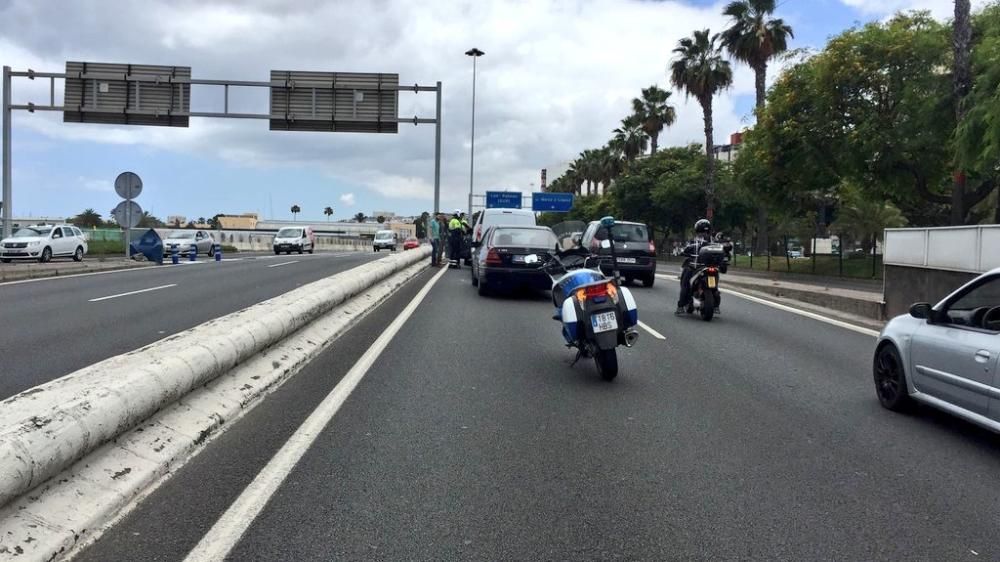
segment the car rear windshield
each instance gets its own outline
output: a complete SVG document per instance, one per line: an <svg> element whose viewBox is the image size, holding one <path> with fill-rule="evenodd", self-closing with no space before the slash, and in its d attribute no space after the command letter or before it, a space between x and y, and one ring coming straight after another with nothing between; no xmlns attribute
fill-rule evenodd
<svg viewBox="0 0 1000 562"><path fill-rule="evenodd" d="M12 236L16 238L32 237L47 236L51 231L53 227L39 227L35 228L23 228L19 230Z"/></svg>
<svg viewBox="0 0 1000 562"><path fill-rule="evenodd" d="M302 229L298 228L284 228L278 231L277 237L282 238L296 238L301 237L302 233Z"/></svg>
<svg viewBox="0 0 1000 562"><path fill-rule="evenodd" d="M492 239L492 246L509 247L548 248L553 248L557 242L555 235L549 230L539 229L511 228L499 228L494 231Z"/></svg>
<svg viewBox="0 0 1000 562"><path fill-rule="evenodd" d="M617 224L612 227L613 238L615 242L649 242L647 229L645 225L637 224ZM604 228L599 228L595 236L599 240L603 240L607 238L606 231Z"/></svg>

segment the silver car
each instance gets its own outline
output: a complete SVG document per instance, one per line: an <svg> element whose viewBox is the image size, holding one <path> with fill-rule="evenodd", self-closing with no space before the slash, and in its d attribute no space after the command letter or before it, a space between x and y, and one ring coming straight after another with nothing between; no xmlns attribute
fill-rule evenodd
<svg viewBox="0 0 1000 562"><path fill-rule="evenodd" d="M202 230L178 230L170 233L163 241L164 255L170 255L172 246L176 245L179 254L186 256L190 251L192 245L197 246L197 253L209 256L213 255L215 242L210 233Z"/></svg>
<svg viewBox="0 0 1000 562"><path fill-rule="evenodd" d="M1000 356L1000 269L995 269L971 281L934 306L926 303L912 305L909 314L895 318L886 325L877 343L873 368L877 396L884 407L897 411L904 410L916 403L930 405L993 431L1000 432L1000 372L997 361Z"/></svg>

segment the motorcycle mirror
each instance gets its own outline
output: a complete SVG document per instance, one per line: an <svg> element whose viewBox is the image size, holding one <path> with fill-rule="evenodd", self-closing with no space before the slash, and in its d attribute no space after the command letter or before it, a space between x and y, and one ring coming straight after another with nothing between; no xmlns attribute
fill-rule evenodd
<svg viewBox="0 0 1000 562"><path fill-rule="evenodd" d="M601 242L601 247L605 249L607 249L611 247L611 241L607 239L606 239Z"/></svg>
<svg viewBox="0 0 1000 562"><path fill-rule="evenodd" d="M606 228L612 228L615 224L615 220L613 216L604 216L600 221L601 225Z"/></svg>

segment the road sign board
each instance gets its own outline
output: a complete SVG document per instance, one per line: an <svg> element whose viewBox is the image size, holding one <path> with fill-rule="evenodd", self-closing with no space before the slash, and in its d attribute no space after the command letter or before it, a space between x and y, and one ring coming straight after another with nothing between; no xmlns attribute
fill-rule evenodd
<svg viewBox="0 0 1000 562"><path fill-rule="evenodd" d="M139 205L134 201L122 201L116 207L112 213L117 223L124 228L133 228L137 226L141 220L143 211Z"/></svg>
<svg viewBox="0 0 1000 562"><path fill-rule="evenodd" d="M532 210L538 212L567 212L572 208L574 197L573 193L532 193Z"/></svg>
<svg viewBox="0 0 1000 562"><path fill-rule="evenodd" d="M63 113L63 122L148 125L187 127L189 122L191 83L191 67L81 62L66 61Z"/></svg>
<svg viewBox="0 0 1000 562"><path fill-rule="evenodd" d="M117 194L124 199L134 199L138 197L142 191L142 182L140 177L136 174L130 171L126 171L118 175L115 181L115 189Z"/></svg>
<svg viewBox="0 0 1000 562"><path fill-rule="evenodd" d="M290 71L272 70L270 94L270 130L393 133L398 133L398 96L399 74Z"/></svg>
<svg viewBox="0 0 1000 562"><path fill-rule="evenodd" d="M509 208L518 209L522 208L522 193L517 192L486 191L486 208Z"/></svg>

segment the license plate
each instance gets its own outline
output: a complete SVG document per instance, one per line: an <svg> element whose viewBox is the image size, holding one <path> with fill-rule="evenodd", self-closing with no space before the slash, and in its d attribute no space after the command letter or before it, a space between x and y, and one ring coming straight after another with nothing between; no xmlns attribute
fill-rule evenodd
<svg viewBox="0 0 1000 562"><path fill-rule="evenodd" d="M521 255L514 255L512 258L512 262L521 264L525 263L525 256Z"/></svg>
<svg viewBox="0 0 1000 562"><path fill-rule="evenodd" d="M591 316L591 321L594 332L600 333L618 329L618 327L616 316L614 311L609 311L611 312L599 313Z"/></svg>
<svg viewBox="0 0 1000 562"><path fill-rule="evenodd" d="M617 263L633 264L637 263L636 262L636 258L622 257L617 258Z"/></svg>
<svg viewBox="0 0 1000 562"><path fill-rule="evenodd" d="M707 278L708 287L712 289L716 288L717 282L717 281L715 277L711 276Z"/></svg>

